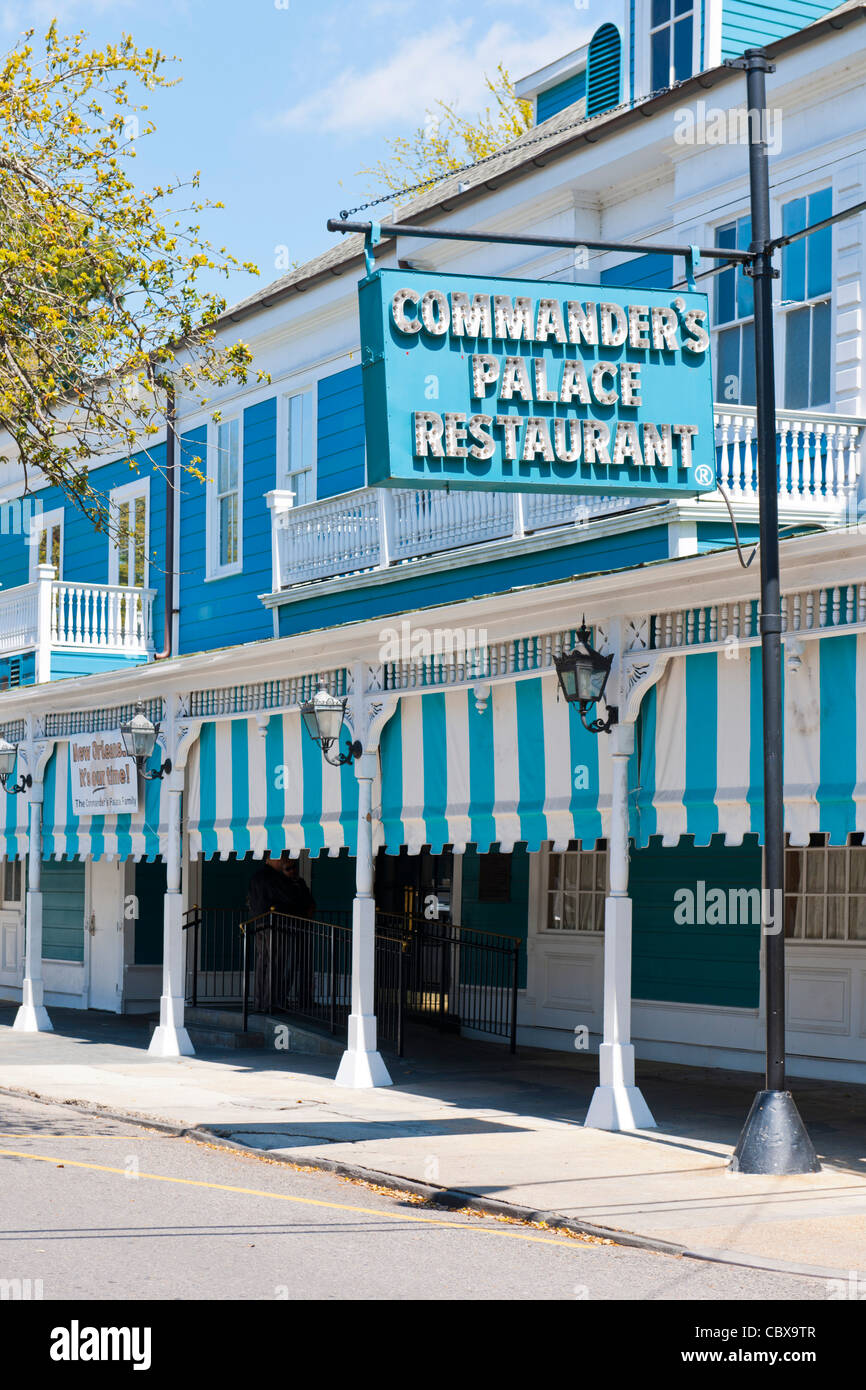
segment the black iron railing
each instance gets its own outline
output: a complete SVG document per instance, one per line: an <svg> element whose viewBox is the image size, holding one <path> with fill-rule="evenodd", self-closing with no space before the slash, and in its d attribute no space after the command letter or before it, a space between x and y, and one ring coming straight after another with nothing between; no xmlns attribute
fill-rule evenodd
<svg viewBox="0 0 866 1390"><path fill-rule="evenodd" d="M511 1051L516 1051L517 1001L519 982L520 938L410 914L376 911L376 936L400 939L404 955L405 1011L408 1017L452 1027L508 1038Z"/></svg>
<svg viewBox="0 0 866 1390"><path fill-rule="evenodd" d="M194 906L186 912L183 925L186 945L186 1002L194 1006L201 1002L236 1005L240 1002L243 990L243 943L240 929L244 914L238 909L204 909Z"/></svg>
<svg viewBox="0 0 866 1390"><path fill-rule="evenodd" d="M244 1030L251 1012L284 1013L308 1019L334 1033L345 1030L351 1007L352 933L350 912L336 909L312 920L274 912L248 920L240 910L191 908L185 916L186 952L186 1001L192 1005L204 1002L242 1008ZM403 1054L405 1021L409 1019L508 1039L512 1052L516 1050L520 940L514 937L407 914L376 911L375 948L375 1007L379 1037Z"/></svg>
<svg viewBox="0 0 866 1390"><path fill-rule="evenodd" d="M345 1029L351 1007L352 928L340 921L322 921L270 912L241 925L244 965L241 973L244 984L242 1007L244 1030L251 1012L284 1013L310 1020L336 1033ZM401 1056L403 1048L403 952L398 938L377 935L375 943L374 983L377 1032L382 1041L392 1043Z"/></svg>

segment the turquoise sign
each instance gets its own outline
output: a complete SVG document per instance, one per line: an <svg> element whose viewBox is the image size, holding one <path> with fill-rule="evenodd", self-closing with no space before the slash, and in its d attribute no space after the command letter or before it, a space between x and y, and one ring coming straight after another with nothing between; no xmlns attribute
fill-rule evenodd
<svg viewBox="0 0 866 1390"><path fill-rule="evenodd" d="M692 496L716 487L707 295L382 269L362 281L359 291L368 474L371 485L520 490L658 497Z"/></svg>

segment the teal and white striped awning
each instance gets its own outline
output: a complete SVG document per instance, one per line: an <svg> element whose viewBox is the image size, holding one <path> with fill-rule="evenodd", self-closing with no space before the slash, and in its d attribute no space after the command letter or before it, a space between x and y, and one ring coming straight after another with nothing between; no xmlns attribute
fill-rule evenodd
<svg viewBox="0 0 866 1390"><path fill-rule="evenodd" d="M152 859L160 854L165 832L162 798L163 780L156 779L143 782L138 812L132 813L77 815L73 810L71 770L68 741L57 744L45 770L43 813L43 858L140 859ZM158 766L163 751L157 747L151 762Z"/></svg>
<svg viewBox="0 0 866 1390"><path fill-rule="evenodd" d="M26 856L28 845L29 796L26 792L21 794L3 796L4 803L2 831L0 831L0 856L12 859Z"/></svg>
<svg viewBox="0 0 866 1390"><path fill-rule="evenodd" d="M647 692L641 705L636 752L631 771L631 833L640 847L656 834L668 845L676 844L681 835L691 835L697 845L706 845L712 835L723 834L728 844L739 844L747 833L763 838L761 649L733 646L727 650L672 658L658 684ZM804 642L784 666L784 774L785 826L793 845L807 844L811 833L826 832L832 845L843 845L851 832L866 832L866 635L842 635Z"/></svg>
<svg viewBox="0 0 866 1390"><path fill-rule="evenodd" d="M519 841L536 851L547 840L562 850L574 839L590 846L609 833L611 762L608 740L585 731L576 712L558 694L558 679L553 673L493 686L486 707L479 711L473 691L464 689L403 698L381 734L381 839L389 853L397 853L403 844L414 854L427 844L434 852L451 843L459 853L471 842L483 853L495 845L508 852Z"/></svg>
<svg viewBox="0 0 866 1390"><path fill-rule="evenodd" d="M272 716L262 728L254 718L204 723L189 756L186 819L191 854L205 857L270 853L278 856L282 851L338 854L344 848L354 855L357 844L357 783L351 764L338 769L325 762L320 750L305 731L298 712Z"/></svg>

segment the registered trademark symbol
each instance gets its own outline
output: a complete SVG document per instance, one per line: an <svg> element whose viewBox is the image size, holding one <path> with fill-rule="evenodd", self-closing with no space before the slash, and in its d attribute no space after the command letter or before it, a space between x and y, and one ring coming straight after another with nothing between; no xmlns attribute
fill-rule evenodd
<svg viewBox="0 0 866 1390"><path fill-rule="evenodd" d="M696 467L694 471L695 481L702 486L709 486L714 480L714 471L709 465L701 464Z"/></svg>

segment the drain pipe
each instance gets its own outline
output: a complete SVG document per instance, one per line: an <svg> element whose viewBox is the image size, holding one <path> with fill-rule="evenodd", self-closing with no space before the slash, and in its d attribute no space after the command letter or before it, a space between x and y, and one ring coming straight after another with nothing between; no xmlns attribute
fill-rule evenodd
<svg viewBox="0 0 866 1390"><path fill-rule="evenodd" d="M177 497L176 475L177 471L176 400L173 387L168 387L166 409L166 455L165 464L166 486L166 517L164 637L163 650L154 653L154 661L170 658L173 650L173 632L175 609L175 548Z"/></svg>

